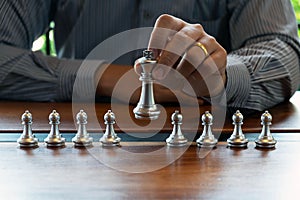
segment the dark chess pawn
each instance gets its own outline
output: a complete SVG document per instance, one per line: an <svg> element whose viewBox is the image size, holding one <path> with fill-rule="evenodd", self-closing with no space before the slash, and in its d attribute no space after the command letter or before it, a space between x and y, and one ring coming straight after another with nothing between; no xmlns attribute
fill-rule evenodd
<svg viewBox="0 0 300 200"><path fill-rule="evenodd" d="M101 142L103 146L117 146L120 144L121 138L118 137L114 130L114 127L113 127L115 123L115 117L114 113L110 110L108 110L108 111L104 116L104 122L106 125L106 130L104 134L100 139L100 143Z"/></svg>
<svg viewBox="0 0 300 200"><path fill-rule="evenodd" d="M170 146L184 146L186 145L188 141L184 136L182 133L181 128L181 126L183 118L182 113L181 115L177 109L172 115L171 118L173 126L173 130L169 137L166 139L166 143Z"/></svg>
<svg viewBox="0 0 300 200"><path fill-rule="evenodd" d="M55 111L57 110L53 110L51 114L50 112L49 119L49 124L51 125L51 129L49 134L48 134L47 138L44 139L44 141L47 147L61 147L65 146L65 138L62 137L59 130L60 118L60 116L58 112Z"/></svg>
<svg viewBox="0 0 300 200"><path fill-rule="evenodd" d="M234 130L230 138L227 140L228 144L229 147L240 148L246 148L248 143L248 140L243 133L241 127L243 123L243 116L238 109L235 114L232 117L234 128Z"/></svg>
<svg viewBox="0 0 300 200"><path fill-rule="evenodd" d="M19 144L19 146L23 148L24 146L25 148L27 147L31 148L38 147L38 140L34 135L32 132L32 127L31 129L32 121L32 115L27 109L24 114L23 114L21 118L22 122L23 126L24 125L23 129L23 133L22 134L17 141Z"/></svg>
<svg viewBox="0 0 300 200"><path fill-rule="evenodd" d="M201 147L203 147L212 148L216 146L218 141L217 140L212 133L211 127L213 120L213 116L208 112L210 111L206 111L204 115L203 113L201 120L202 119L203 130L202 134L198 140L196 141L198 146Z"/></svg>
<svg viewBox="0 0 300 200"><path fill-rule="evenodd" d="M152 71L156 64L156 61L153 56L153 52L150 50L147 50L143 51L143 57L140 59L141 63L142 72L139 80L142 81L142 87L139 101L137 105L133 110L134 114L135 114L135 118L140 119L147 119L154 120L158 118L160 114L160 111L155 103L153 91L153 83L154 81L152 77Z"/></svg>
<svg viewBox="0 0 300 200"><path fill-rule="evenodd" d="M262 129L261 133L255 141L256 145L256 147L261 148L274 148L277 141L274 139L272 135L270 130L270 126L272 123L272 116L268 111L264 111L266 112L261 115L261 121Z"/></svg>
<svg viewBox="0 0 300 200"><path fill-rule="evenodd" d="M90 146L92 145L93 139L91 136L90 138L86 128L87 120L87 114L82 110L81 109L79 113L77 113L76 118L78 126L78 130L76 135L72 138L72 142L73 142L75 147L79 147Z"/></svg>

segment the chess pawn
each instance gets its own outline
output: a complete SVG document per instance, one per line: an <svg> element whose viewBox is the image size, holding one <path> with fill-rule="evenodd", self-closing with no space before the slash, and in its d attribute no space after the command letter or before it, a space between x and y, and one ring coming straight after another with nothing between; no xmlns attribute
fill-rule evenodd
<svg viewBox="0 0 300 200"><path fill-rule="evenodd" d="M86 128L87 120L87 114L82 110L81 109L79 113L77 113L76 118L78 126L78 130L76 135L72 138L72 142L74 143L75 147L91 146L93 141L93 139L91 136L90 138Z"/></svg>
<svg viewBox="0 0 300 200"><path fill-rule="evenodd" d="M244 134L243 134L241 126L242 126L243 122L243 115L241 114L239 110L237 110L235 114L232 117L234 128L234 130L231 136L227 141L228 142L228 146L231 147L243 148L247 147L248 141L248 139L246 139Z"/></svg>
<svg viewBox="0 0 300 200"><path fill-rule="evenodd" d="M114 113L110 110L108 110L108 111L104 116L104 122L106 125L106 130L104 134L100 139L100 142L105 146L116 146L120 144L121 138L118 137L114 130L113 124L114 126L115 122L115 117Z"/></svg>
<svg viewBox="0 0 300 200"><path fill-rule="evenodd" d="M150 50L146 50L143 52L143 56L140 60L141 62L142 71L139 80L142 81L142 86L141 93L139 101L137 105L133 110L134 114L135 114L135 118L140 119L147 119L154 120L158 118L160 113L160 111L155 103L153 91L153 84L152 71L156 64L156 61L153 56L153 52Z"/></svg>
<svg viewBox="0 0 300 200"><path fill-rule="evenodd" d="M49 124L51 125L51 129L49 134L48 134L47 138L44 139L44 141L47 147L61 147L65 146L65 138L62 137L59 130L60 118L60 116L58 112L55 111L57 110L53 110L52 113L49 114Z"/></svg>
<svg viewBox="0 0 300 200"><path fill-rule="evenodd" d="M202 134L198 140L196 141L198 146L201 147L203 147L212 148L216 146L218 141L217 140L212 133L211 127L213 120L213 116L208 112L210 111L206 111L204 115L203 113L201 120L202 119L203 130Z"/></svg>
<svg viewBox="0 0 300 200"><path fill-rule="evenodd" d="M264 111L266 112L261 115L261 120L262 130L260 134L256 140L255 139L256 147L263 148L274 148L277 141L275 140L271 134L270 130L270 126L272 121L272 117L270 113L268 111Z"/></svg>
<svg viewBox="0 0 300 200"><path fill-rule="evenodd" d="M22 134L17 141L18 142L20 147L29 147L31 148L38 147L38 139L34 137L31 127L32 123L32 115L27 109L24 114L23 114L21 118L22 122L23 126L24 125L23 129L23 133Z"/></svg>
<svg viewBox="0 0 300 200"><path fill-rule="evenodd" d="M173 126L173 130L169 137L166 139L166 143L170 146L184 146L186 145L188 141L184 136L182 133L181 128L182 120L183 118L182 113L181 115L177 109L172 115L171 118Z"/></svg>

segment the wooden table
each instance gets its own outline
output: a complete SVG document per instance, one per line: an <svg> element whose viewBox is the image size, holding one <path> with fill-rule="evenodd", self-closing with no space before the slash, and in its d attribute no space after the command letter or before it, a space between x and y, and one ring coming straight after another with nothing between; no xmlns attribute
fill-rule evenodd
<svg viewBox="0 0 300 200"><path fill-rule="evenodd" d="M64 149L47 149L41 144L39 148L31 150L24 150L17 148L15 143L1 143L0 148L1 155L0 160L0 172L1 176L0 183L1 199L82 199L217 199L296 199L299 194L299 182L300 176L299 169L300 163L299 159L300 145L299 139L297 142L279 142L276 149L271 151L254 149L254 143L250 143L248 149L240 150L234 150L226 148L226 144L222 142L204 158L197 146L193 145L178 159L169 165L147 173L130 173L121 171L131 166L135 168L146 169L159 166L160 159L154 157L151 162L135 162L117 153L115 149L102 149L98 144L90 149L74 149L70 143ZM161 144L130 143L118 148L132 152L139 153L157 149ZM119 164L119 169L109 167L103 160L110 159ZM170 150L160 156L173 156Z"/></svg>
<svg viewBox="0 0 300 200"><path fill-rule="evenodd" d="M94 105L86 104L58 103L15 102L0 102L0 133L22 133L21 116L25 110L29 110L33 116L33 131L37 133L45 133L49 132L50 128L48 117L52 110L56 110L60 113L61 119L60 129L62 133L74 133L76 129L76 114L80 109L84 109L88 115L88 123L87 127L90 132L99 133L105 131L105 126L103 121L103 117L107 110L112 109L116 116L116 124L115 128L116 132L129 132L144 133L161 132L170 133L172 126L170 117L174 110L182 110L184 115L182 129L188 132L193 131L202 132L202 127L200 119L202 114L206 111L210 111L213 109L209 106L201 106L199 110L192 107L187 107L181 108L173 106L169 106L165 107L166 113L157 120L153 121L151 126L147 126L149 122L135 119L132 112L133 106L118 104L112 104L99 103ZM272 132L283 133L300 133L300 92L298 92L287 102L279 105L269 110L273 117ZM231 134L233 127L231 118L224 118L224 110L217 108L213 110L218 114L221 113L221 119L214 115L214 122L213 129L217 132L221 132L225 134ZM243 131L246 133L257 133L261 131L260 117L263 112L257 112L249 116L244 117Z"/></svg>
<svg viewBox="0 0 300 200"><path fill-rule="evenodd" d="M220 141L216 149L199 149L193 142L186 148L168 148L163 141L146 141L123 141L121 147L103 148L96 138L93 147L80 149L74 148L72 144L68 141L65 148L52 149L46 148L41 141L38 148L32 149L20 149L14 139L20 136L22 129L20 118L23 112L28 109L32 112L34 119L34 133L44 138L49 130L48 115L54 109L61 113L61 132L70 139L77 130L73 120L72 106L68 103L46 103L0 102L0 137L7 138L0 142L0 193L1 199L124 199L296 199L299 194L300 166L300 111L300 96L298 92L289 103L276 106L270 110L274 118L272 128L275 138L279 141L275 149L268 150L256 149L253 140L261 130L260 119L261 113L257 113L245 119L243 129L250 141L247 149L228 149L225 141ZM96 105L98 119L89 119L89 130L95 138L100 136L103 131L103 115L111 106L106 104ZM226 119L223 128L215 127L216 131L221 131L225 139L229 136L232 131L231 119ZM157 135L168 135L172 127L168 120ZM134 131L138 134L142 134L144 122L137 122L141 128ZM130 127L125 126L121 129L116 125L117 132L130 131ZM166 109L169 116L176 108L171 107ZM196 133L201 133L201 123ZM201 107L202 112L210 107ZM187 115L185 124L189 124ZM186 131L191 131L188 127L184 127ZM120 137L126 134L119 133ZM118 117L124 117L120 113ZM145 132L151 132L151 128Z"/></svg>

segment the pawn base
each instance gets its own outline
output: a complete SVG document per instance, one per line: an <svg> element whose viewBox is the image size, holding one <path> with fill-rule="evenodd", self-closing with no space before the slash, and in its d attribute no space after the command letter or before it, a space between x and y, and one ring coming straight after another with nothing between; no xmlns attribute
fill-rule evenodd
<svg viewBox="0 0 300 200"><path fill-rule="evenodd" d="M104 136L100 139L100 143L101 142L103 146L119 146L120 144L121 138L117 137L112 138L108 138Z"/></svg>
<svg viewBox="0 0 300 200"><path fill-rule="evenodd" d="M38 140L35 138L30 139L26 139L22 138L24 139L20 139L16 142L18 142L20 147L23 148L33 148L38 147Z"/></svg>
<svg viewBox="0 0 300 200"><path fill-rule="evenodd" d="M201 136L196 142L197 142L198 147L211 148L216 147L217 143L218 143L217 139L216 139L213 137L205 137Z"/></svg>
<svg viewBox="0 0 300 200"><path fill-rule="evenodd" d="M186 140L182 141L175 141L177 142L172 141L168 141L166 142L168 146L177 147L179 147L186 146L188 141Z"/></svg>
<svg viewBox="0 0 300 200"><path fill-rule="evenodd" d="M227 140L228 144L227 145L228 147L237 148L246 148L248 144L248 139L243 139L237 138L235 139L229 139Z"/></svg>
<svg viewBox="0 0 300 200"><path fill-rule="evenodd" d="M178 147L185 146L187 145L188 141L184 136L175 136L175 138L173 134L171 134L171 136L166 139L166 142L168 146Z"/></svg>
<svg viewBox="0 0 300 200"><path fill-rule="evenodd" d="M92 146L93 140L93 138L92 137L84 138L79 138L75 137L72 139L72 143L73 142L75 147L85 147Z"/></svg>
<svg viewBox="0 0 300 200"><path fill-rule="evenodd" d="M147 108L143 106L139 106L139 105L135 108L134 108L133 112L134 112L136 120L137 119L147 119L154 120L158 119L158 118L160 114L160 110L158 110L155 104L152 106L147 106Z"/></svg>
<svg viewBox="0 0 300 200"><path fill-rule="evenodd" d="M255 141L256 145L256 147L261 148L269 148L267 149L275 148L276 141L269 142L267 143L259 141Z"/></svg>
<svg viewBox="0 0 300 200"><path fill-rule="evenodd" d="M228 143L227 146L231 148L247 148L248 143L239 144L235 143Z"/></svg>
<svg viewBox="0 0 300 200"><path fill-rule="evenodd" d="M47 147L61 147L65 146L65 138L64 138L58 137L60 138L46 138L44 141Z"/></svg>
<svg viewBox="0 0 300 200"><path fill-rule="evenodd" d="M89 147L93 145L93 143L91 142L73 142L75 147Z"/></svg>
<svg viewBox="0 0 300 200"><path fill-rule="evenodd" d="M197 143L197 146L200 148L215 148L217 144L218 143Z"/></svg>
<svg viewBox="0 0 300 200"><path fill-rule="evenodd" d="M53 143L45 142L46 146L49 147L64 147L65 146L65 142L55 143Z"/></svg>
<svg viewBox="0 0 300 200"><path fill-rule="evenodd" d="M267 136L269 137L259 137L259 138L255 140L256 146L256 147L261 148L274 148L276 143L278 142L271 136Z"/></svg>
<svg viewBox="0 0 300 200"><path fill-rule="evenodd" d="M110 147L115 146L120 146L120 142L101 142L102 146Z"/></svg>

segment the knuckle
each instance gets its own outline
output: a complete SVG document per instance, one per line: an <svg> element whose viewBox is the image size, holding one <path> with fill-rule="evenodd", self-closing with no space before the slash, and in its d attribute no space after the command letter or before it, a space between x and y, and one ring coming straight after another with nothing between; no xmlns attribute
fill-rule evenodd
<svg viewBox="0 0 300 200"><path fill-rule="evenodd" d="M225 56L227 56L227 51L223 48L221 48L221 54Z"/></svg>
<svg viewBox="0 0 300 200"><path fill-rule="evenodd" d="M216 43L216 41L215 37L211 36L208 36L208 42L211 43Z"/></svg>
<svg viewBox="0 0 300 200"><path fill-rule="evenodd" d="M156 21L156 25L160 26L158 25L164 25L170 23L171 20L173 19L171 15L165 14L163 14L159 16Z"/></svg>
<svg viewBox="0 0 300 200"><path fill-rule="evenodd" d="M227 56L227 52L221 45L218 52L220 57L226 57Z"/></svg>
<svg viewBox="0 0 300 200"><path fill-rule="evenodd" d="M203 32L203 30L204 30L202 25L197 23L198 24L195 24L193 25L194 29L195 29L199 32Z"/></svg>

